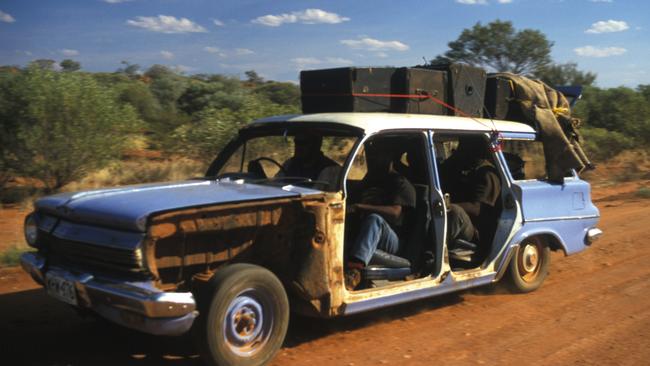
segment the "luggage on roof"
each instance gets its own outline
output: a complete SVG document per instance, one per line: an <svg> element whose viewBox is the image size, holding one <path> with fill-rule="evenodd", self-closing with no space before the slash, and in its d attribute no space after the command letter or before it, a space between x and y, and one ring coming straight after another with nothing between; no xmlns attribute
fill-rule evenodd
<svg viewBox="0 0 650 366"><path fill-rule="evenodd" d="M562 181L567 171L571 169L581 170L594 167L580 146L581 137L578 131L580 121L571 116L570 105L568 101L562 93L550 87L541 81L510 73L497 73L489 75L488 90L486 97L487 108L494 114L493 118L506 119L526 123L535 129L544 143L544 152L547 165L547 173L550 180L555 181Z"/></svg>
<svg viewBox="0 0 650 366"><path fill-rule="evenodd" d="M359 68L355 67L302 71L300 75L301 95L303 113L342 112L382 112L451 115L466 115L480 117L482 108L485 85L485 70L458 64L442 67L438 69L381 67L377 68ZM443 103L454 106L456 110L445 107Z"/></svg>

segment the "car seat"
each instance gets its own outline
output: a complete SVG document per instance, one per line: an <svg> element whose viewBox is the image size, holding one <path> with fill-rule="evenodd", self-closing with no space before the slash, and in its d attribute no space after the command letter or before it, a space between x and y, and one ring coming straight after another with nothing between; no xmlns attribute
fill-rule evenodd
<svg viewBox="0 0 650 366"><path fill-rule="evenodd" d="M381 250L376 250L367 266L362 271L362 279L367 280L387 280L391 281L404 279L418 270L421 264L423 248L425 243L429 243L429 231L431 219L431 210L429 200L429 186L415 183L414 187L416 192L416 205L415 209L409 211L406 216L407 228L404 232L405 240L401 246L400 252L396 255L390 254Z"/></svg>

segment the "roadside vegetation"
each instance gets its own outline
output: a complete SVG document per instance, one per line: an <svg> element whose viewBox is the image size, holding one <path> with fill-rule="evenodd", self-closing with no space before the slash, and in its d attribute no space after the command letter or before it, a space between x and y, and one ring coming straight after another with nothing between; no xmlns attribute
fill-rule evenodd
<svg viewBox="0 0 650 366"><path fill-rule="evenodd" d="M296 84L265 80L252 70L245 73L244 78L213 74L187 75L162 65L154 65L144 69L138 65L125 62L114 72L87 73L79 62L72 60L55 61L41 58L24 67L0 65L0 204L16 204L48 193L155 181L173 180L201 175L207 165L241 126L257 117L300 112L300 90ZM510 22L498 20L484 25L480 23L462 31L458 38L448 43L449 49L428 63L463 62L483 67L491 71L506 71L523 73L540 79L553 86L579 84L586 87L583 99L575 108L574 115L581 119L585 150L595 162L617 161L625 167L621 177L650 179L638 163L647 159L650 142L650 85L640 85L635 88L622 87L603 89L594 84L596 74L579 70L576 63L557 64L550 57L553 44L542 32L530 29L516 30Z"/></svg>

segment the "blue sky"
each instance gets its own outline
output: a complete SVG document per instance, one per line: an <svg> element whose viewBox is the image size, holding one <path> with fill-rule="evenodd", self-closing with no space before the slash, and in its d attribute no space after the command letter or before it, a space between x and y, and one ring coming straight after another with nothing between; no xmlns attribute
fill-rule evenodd
<svg viewBox="0 0 650 366"><path fill-rule="evenodd" d="M445 52L448 42L457 38L461 31L480 21L485 24L496 19L512 21L516 29L530 28L542 31L554 44L552 55L555 62L577 62L579 69L598 73L597 85L602 87L631 86L650 83L650 2L646 0L456 0L368 1L340 0L332 1L288 0L284 1L150 0L41 0L0 0L0 64L25 64L38 57L59 60L70 58L81 62L83 69L90 71L115 71L123 60L146 67L156 63L167 65L188 73L218 73L242 76L244 71L253 69L266 78L283 81L297 81L299 70L343 66L411 66Z"/></svg>

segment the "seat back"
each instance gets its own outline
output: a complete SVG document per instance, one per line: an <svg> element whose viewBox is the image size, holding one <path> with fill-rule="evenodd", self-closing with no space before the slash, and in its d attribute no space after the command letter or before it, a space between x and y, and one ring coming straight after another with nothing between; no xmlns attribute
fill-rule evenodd
<svg viewBox="0 0 650 366"><path fill-rule="evenodd" d="M431 222L431 208L429 194L429 186L421 184L414 184L416 195L416 207L408 212L406 219L407 225L402 238L404 241L399 254L400 256L405 258L411 262L411 267L418 267L422 258L422 251L431 250L434 248L425 246L431 243L430 232L429 230Z"/></svg>

